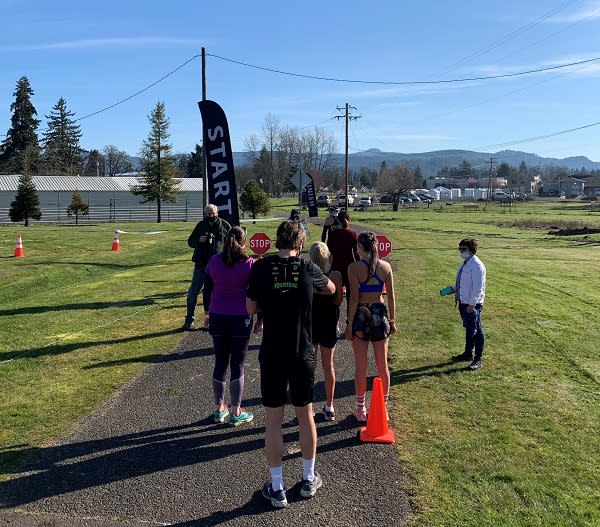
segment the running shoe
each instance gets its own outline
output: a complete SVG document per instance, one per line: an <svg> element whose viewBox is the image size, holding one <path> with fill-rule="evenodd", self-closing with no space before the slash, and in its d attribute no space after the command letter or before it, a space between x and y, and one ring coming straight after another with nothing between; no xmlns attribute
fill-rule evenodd
<svg viewBox="0 0 600 527"><path fill-rule="evenodd" d="M218 410L213 413L213 419L215 423L224 423L227 418L230 414L229 410L227 406L225 406L223 411L218 411Z"/></svg>
<svg viewBox="0 0 600 527"><path fill-rule="evenodd" d="M301 488L300 493L302 497L306 498L310 498L314 496L319 488L322 486L322 480L320 475L316 470L314 473L314 478L311 480L303 480L301 484Z"/></svg>
<svg viewBox="0 0 600 527"><path fill-rule="evenodd" d="M322 410L324 417L325 420L327 421L331 421L335 420L335 412L333 408L332 409L331 411L327 410L325 406L324 406Z"/></svg>
<svg viewBox="0 0 600 527"><path fill-rule="evenodd" d="M235 414L231 413L229 417L229 423L234 426L238 426L244 423L248 423L252 421L254 416L252 412L244 408L240 408L240 413L237 417Z"/></svg>
<svg viewBox="0 0 600 527"><path fill-rule="evenodd" d="M356 419L359 423L362 423L367 422L367 416L366 409L362 408L358 408L354 411L354 415Z"/></svg>
<svg viewBox="0 0 600 527"><path fill-rule="evenodd" d="M272 506L276 508L283 508L288 506L285 490L280 490L274 491L270 481L269 481L264 484L262 491L262 495L267 499L270 500Z"/></svg>

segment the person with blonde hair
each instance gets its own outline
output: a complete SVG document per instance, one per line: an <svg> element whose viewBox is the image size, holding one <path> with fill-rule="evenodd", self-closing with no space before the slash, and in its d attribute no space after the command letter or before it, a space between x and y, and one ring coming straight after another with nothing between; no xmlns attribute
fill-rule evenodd
<svg viewBox="0 0 600 527"><path fill-rule="evenodd" d="M214 343L215 364L212 379L214 398L216 407L213 416L215 422L224 423L229 417L229 423L234 426L253 421L253 412L241 407L244 384L244 368L253 321L246 308L246 288L251 268L256 260L247 255L245 250L246 234L242 227L236 226L230 229L225 238L223 252L211 257L206 267L206 273L210 277L213 287L208 308L209 316L209 331ZM229 389L231 401L230 408L225 403L226 376L229 367L230 373Z"/></svg>
<svg viewBox="0 0 600 527"><path fill-rule="evenodd" d="M348 272L350 291L346 337L351 341L355 359L355 374L356 408L354 415L359 422L367 421L366 401L368 353L369 342L372 343L377 371L382 383L386 404L389 396L390 375L387 360L389 336L396 332L395 319L395 300L392 270L389 263L379 259L378 255L376 235L372 232L363 232L358 237L357 248L361 260L349 265ZM387 292L387 308L383 301L383 292L384 284Z"/></svg>
<svg viewBox="0 0 600 527"><path fill-rule="evenodd" d="M312 341L315 351L315 368L317 360L317 353L320 347L320 352L325 381L325 404L323 408L323 413L325 420L330 421L335 420L335 411L333 405L336 378L334 366L334 353L337 340L337 327L341 304L343 299L342 278L340 272L331 269L332 256L326 244L322 242L314 242L311 246L309 252L310 260L319 267L324 274L334 283L336 290L334 294L323 295L316 291L313 296L312 313Z"/></svg>

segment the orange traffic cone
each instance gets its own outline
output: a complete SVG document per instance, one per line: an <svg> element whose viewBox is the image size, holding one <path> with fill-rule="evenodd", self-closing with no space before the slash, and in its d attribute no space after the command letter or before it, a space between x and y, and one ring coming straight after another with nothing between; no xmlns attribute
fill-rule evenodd
<svg viewBox="0 0 600 527"><path fill-rule="evenodd" d="M120 244L119 233L115 231L115 232L112 243L112 251L120 251L121 249Z"/></svg>
<svg viewBox="0 0 600 527"><path fill-rule="evenodd" d="M17 234L16 243L16 247L14 252L13 257L24 257L24 250L23 246L22 237L20 233Z"/></svg>
<svg viewBox="0 0 600 527"><path fill-rule="evenodd" d="M395 443L395 433L388 425L387 416L381 379L375 376L373 383L372 397L368 415L367 426L360 429L359 436L361 441L366 442L391 443Z"/></svg>

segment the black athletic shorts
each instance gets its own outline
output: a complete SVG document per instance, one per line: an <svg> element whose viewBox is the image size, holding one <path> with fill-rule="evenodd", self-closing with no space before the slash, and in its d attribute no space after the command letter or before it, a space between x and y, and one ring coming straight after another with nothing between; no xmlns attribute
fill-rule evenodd
<svg viewBox="0 0 600 527"><path fill-rule="evenodd" d="M291 402L293 406L301 407L313 402L314 398L314 367L313 363L314 351L310 356L300 357L282 357L281 350L269 355L262 350L259 354L259 359L261 374L261 391L263 406L277 408L285 405L287 401L287 390L289 385Z"/></svg>

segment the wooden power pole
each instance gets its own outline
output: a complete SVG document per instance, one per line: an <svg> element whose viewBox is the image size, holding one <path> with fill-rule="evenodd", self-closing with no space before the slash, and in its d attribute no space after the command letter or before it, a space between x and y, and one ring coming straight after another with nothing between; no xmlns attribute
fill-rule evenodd
<svg viewBox="0 0 600 527"><path fill-rule="evenodd" d="M345 208L348 212L348 193L349 189L348 174L348 124L350 120L356 120L361 116L356 116L350 115L350 109L357 110L357 108L349 105L347 102L343 108L337 107L337 111L344 111L343 115L334 116L334 118L338 119L344 118L345 122L345 160L344 164L345 176Z"/></svg>

